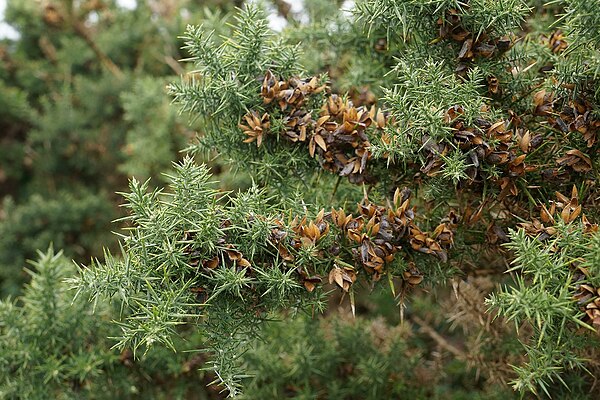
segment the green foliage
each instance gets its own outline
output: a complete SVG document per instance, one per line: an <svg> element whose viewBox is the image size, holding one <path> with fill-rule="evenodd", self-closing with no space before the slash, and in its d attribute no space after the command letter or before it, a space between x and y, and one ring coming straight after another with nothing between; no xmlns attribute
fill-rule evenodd
<svg viewBox="0 0 600 400"><path fill-rule="evenodd" d="M107 196L102 193L90 193L82 189L78 191L74 188L60 191L51 196L44 197L38 194L34 194L28 198L26 203L18 205L10 198L5 199L2 207L5 217L0 222L0 275L2 283L2 292L6 294L17 294L26 277L21 271L19 263L34 256L36 249L46 248L51 244L69 249L67 255L79 259L86 259L93 253L101 252L103 242L110 243L109 222L115 215L115 211L111 206Z"/></svg>
<svg viewBox="0 0 600 400"><path fill-rule="evenodd" d="M571 42L564 57L556 57L556 73L557 77L556 90L567 96L571 96L575 93L582 93L591 94L597 104L600 99L600 92L597 85L600 68L600 56L598 51L600 43L600 32L597 27L599 23L597 9L598 5L594 2L590 3L577 0L573 1L569 0L560 3L564 6L564 14L560 17L561 27ZM575 91L569 92L564 90L564 85L575 85ZM594 111L598 115L597 106Z"/></svg>
<svg viewBox="0 0 600 400"><path fill-rule="evenodd" d="M92 294L96 304L101 298L115 296L126 304L129 310L126 320L120 324L122 331L118 347L148 350L154 342L173 348L173 339L178 325L197 322L201 317L205 326L205 334L216 349L215 368L222 380L234 394L239 379L235 361L246 337L253 337L261 322L274 310L296 307L302 309L319 304L319 295L310 295L289 275L296 274L295 267L285 265L284 260L270 257L276 249L271 240L272 229L277 228L274 211L278 208L266 198L264 192L254 189L231 200L229 205L223 207L218 191L212 188L207 169L195 164L187 157L182 164L176 164L174 174L169 176L169 193L148 189L148 182L142 183L132 180L130 185L131 193L125 195L131 214L127 218L133 225L129 235L123 237L123 259L118 259L105 253L105 262L83 271L79 280L73 281L75 286ZM231 263L237 254L248 258L250 265ZM310 266L317 258L308 254L305 262ZM215 260L216 266L206 267L207 260ZM253 273L249 275L248 268L251 264Z"/></svg>
<svg viewBox="0 0 600 400"><path fill-rule="evenodd" d="M189 353L173 354L165 353L164 349L156 348L140 361L133 360L128 350L120 354L111 348L112 341L108 337L116 334L118 328L111 322L116 314L107 304L98 304L93 311L91 304L82 299L73 300L73 293L64 280L73 276L77 266L51 248L45 253L40 252L36 261L31 263L32 269L27 271L32 277L31 281L25 288L22 297L0 301L0 397L7 399L96 399L127 398L140 396L159 399L184 398L195 391L202 374L189 370L202 361ZM177 339L177 346L182 350L194 343L198 343L198 338L188 333L186 336L188 343ZM170 381L170 384L156 386L156 381ZM201 395L194 398L208 398Z"/></svg>
<svg viewBox="0 0 600 400"><path fill-rule="evenodd" d="M363 21L370 31L385 31L387 39L399 39L405 42L410 41L424 43L427 36L421 34L429 31L430 37L434 38L434 29L438 18L445 18L444 12L449 9L457 9L464 17L465 27L476 35L480 35L486 32L496 36L501 36L513 32L525 18L529 9L525 1L521 0L504 0L500 1L480 0L465 2L453 0L434 0L425 2L414 0L393 1L389 0L370 0L358 2L356 9L357 20Z"/></svg>
<svg viewBox="0 0 600 400"><path fill-rule="evenodd" d="M0 106L2 121L29 121L31 111L28 103L26 94L18 89L13 87L9 87L2 81L0 88L2 94Z"/></svg>
<svg viewBox="0 0 600 400"><path fill-rule="evenodd" d="M592 266L596 257L594 245L598 240L599 234L584 234L582 225L558 223L556 236L546 242L526 236L525 230L511 231L511 240L506 246L515 253L514 266L509 271L518 271L522 274L516 276L515 285L489 297L487 304L508 320L513 321L517 330L526 323L530 323L533 332L523 344L528 360L524 365L514 367L517 374L512 386L519 391L527 390L537 394L540 390L550 398L550 384L559 382L568 387L562 376L566 370L578 369L586 371L586 362L590 361L585 349L594 347L598 342L594 328L582 322L583 313L581 308L587 305L587 300L577 296L581 289L581 284L598 282L598 272L596 268L585 269L586 274L573 285L573 276L578 273L577 266L584 268ZM582 300L574 302L574 298Z"/></svg>
<svg viewBox="0 0 600 400"><path fill-rule="evenodd" d="M440 140L449 136L452 130L444 120L444 114L448 109L457 104L465 104L464 118L467 125L472 125L476 117L487 117L486 113L482 114L481 109L487 99L481 95L483 87L483 77L481 71L475 69L471 71L465 83L443 64L430 59L421 67L401 61L395 67L393 71L397 76L394 89L384 91L384 101L390 104L390 111L395 118L406 123L406 128L397 130L395 135L406 135L414 137L431 136L432 140Z"/></svg>
<svg viewBox="0 0 600 400"><path fill-rule="evenodd" d="M592 4L579 0L568 0L564 2L565 4L565 13L564 17L570 29L569 34L585 41L580 44L583 45L588 41L592 41L596 47L600 42L600 32L599 28L600 20L596 11L597 4Z"/></svg>
<svg viewBox="0 0 600 400"><path fill-rule="evenodd" d="M399 398L406 396L413 398L457 399L464 398L501 398L502 394L497 387L480 388L474 375L468 373L463 377L452 369L464 369L465 365L453 365L453 362L435 363L430 362L431 354L427 354L425 348L407 324L390 326L381 318L371 319L329 316L318 320L300 317L290 322L270 322L263 331L264 339L244 355L245 367L252 373L242 398L282 398L305 399L323 398L360 399Z"/></svg>
<svg viewBox="0 0 600 400"><path fill-rule="evenodd" d="M597 92L593 70L598 52L596 45L586 46L595 29L581 3L567 3L562 16L560 6L531 4L521 1L420 2L358 1L350 19L337 12L328 23L309 12L309 25L284 33L290 45L304 38L314 45L325 44L325 55L307 61L312 73L329 72L335 83L331 86L355 92L352 99L368 106L377 100L356 95L372 78L358 79L367 64L385 77L377 80L380 103L386 112L386 126L382 133L369 131L369 159L376 177L366 185L369 192L388 200L396 187L405 184L423 188L426 214L443 215L458 208L463 216L457 228L455 246L469 254L460 261L482 265L480 247L493 252L493 244L510 241L519 267L514 288L490 296L490 301L507 320L514 320L518 327L530 324L533 331L525 338L516 333L526 345L529 359L515 369L514 386L518 391L549 394L554 383L560 382L567 369L585 370L585 357L571 354L589 349L566 332L584 327L584 316L574 300L572 261L579 255L551 254L535 247L542 242L506 235L505 230L520 221L532 220L533 208L548 201L553 191L569 186L587 187L586 179L595 179L595 119ZM228 83L222 81L223 94L207 96L216 101L212 106L202 91L192 92L189 86L171 86L176 101L183 104L183 110L206 119L206 127L218 120L221 142L216 146L210 129L195 149L210 148L244 166L258 180L287 197L296 184L284 174L276 178L265 168L296 172L305 179L318 174L310 163L297 163L295 149L281 145L285 125L277 120L278 113L264 106L271 101L262 86L263 105L258 97L261 79L268 76L268 65L252 70L253 77L246 80L247 68L235 65L235 72L222 72L227 46L211 46L200 29L188 29L188 47L196 43L199 88L206 89L214 76L240 77L240 97L226 95ZM241 117L248 111L269 112L268 134L255 147L242 144L244 138L235 127L245 123ZM428 272L432 282L440 283L451 276L450 269L432 267L430 262L419 260L413 264ZM234 274L221 278L232 282L234 294L250 284ZM546 233L543 226L536 231L560 241L566 231L559 226ZM581 113L587 113L586 127L579 129L569 124ZM231 123L220 117L221 108L234 111ZM256 19L256 10L251 8L242 12L241 22L250 16ZM309 189L304 192L304 199L318 199L320 195ZM577 203L571 202L571 211L561 217L566 225ZM569 35L566 39L553 29L560 25ZM568 233L566 243L577 243L580 238ZM342 64L330 68L325 61L336 59ZM485 219L486 229L476 225L479 218ZM323 164L328 151L316 158ZM316 106L307 112L324 114ZM587 273L585 279L596 280L594 273ZM239 32L253 30L241 24ZM277 153L289 158L280 163ZM449 186L456 190L455 196L446 190ZM255 169L257 160L266 167ZM589 213L597 214L592 202ZM334 189L330 202L338 198ZM395 273L407 273L406 266ZM286 79L286 72L275 73ZM210 109L198 108L209 103Z"/></svg>
<svg viewBox="0 0 600 400"><path fill-rule="evenodd" d="M144 180L150 177L158 177L160 173L166 171L170 166L170 162L174 153L184 145L184 135L174 136L178 129L175 111L165 102L164 89L155 78L145 77L135 82L132 90L121 95L121 99L125 113L123 117L130 127L127 132L124 151L127 155L126 161L119 168L126 174Z"/></svg>
<svg viewBox="0 0 600 400"><path fill-rule="evenodd" d="M27 398L42 398L53 393L63 393L67 398L70 391L68 381L81 382L100 375L99 367L104 361L104 353L87 353L82 346L88 339L82 330L72 328L78 326L86 316L83 312L86 307L85 301L72 304L65 285L60 282L72 273L73 266L61 253L55 254L51 248L46 254L40 253L38 261L32 264L36 271L28 271L34 278L26 288L21 307L12 301L1 302L2 315L1 319L2 335L2 368L4 372L2 380L2 397L13 398L20 396ZM94 334L99 327L97 323L102 317L100 313L93 320L88 313L87 328ZM51 388L44 394L38 390L42 385Z"/></svg>
<svg viewBox="0 0 600 400"><path fill-rule="evenodd" d="M212 33L201 26L188 26L185 34L182 38L185 43L184 49L192 56L185 60L193 63L196 70L180 83L172 83L169 88L175 102L180 104L180 111L192 113L194 119L198 119L204 131L199 144L188 148L192 153L212 151L217 151L227 159L235 162L234 167L241 170L247 168L255 172L261 179L270 179L279 177L284 182L291 174L287 172L292 165L305 163L295 154L283 155L263 150L260 163L254 161L257 157L257 151L239 140L241 133L237 126L243 115L261 103L259 96L262 75L267 68L279 76L291 77L298 74L301 70L297 62L299 49L295 46L287 45L273 37L265 19L263 11L256 7L249 7L236 17L235 28L230 37L221 44L216 41Z"/></svg>

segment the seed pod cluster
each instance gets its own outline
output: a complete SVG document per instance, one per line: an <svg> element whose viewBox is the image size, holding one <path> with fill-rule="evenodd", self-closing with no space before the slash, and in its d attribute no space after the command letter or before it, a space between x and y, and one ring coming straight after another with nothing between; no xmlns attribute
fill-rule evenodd
<svg viewBox="0 0 600 400"><path fill-rule="evenodd" d="M452 246L455 225L448 221L442 223L430 234L422 231L414 222L414 209L410 207L410 190L406 189L395 191L393 202L394 206L390 208L377 205L366 201L358 205L358 212L356 217L351 214L346 214L343 209L333 210L329 213L320 212L314 221L303 218L295 218L291 225L292 235L286 234L282 224L273 230L272 239L279 249L280 257L287 261L294 261L295 257L283 244L285 239L292 249L313 248L325 235L336 234L334 244L327 252L329 256L337 257L337 263L329 274L329 280L336 283L342 290L347 292L356 279L359 269L363 269L373 282L379 280L384 271L385 265L391 263L400 249L405 245L415 251L436 256L443 261L447 261L447 250ZM298 271L303 285L310 291L321 281L321 277L300 268ZM353 257L342 262L338 243L345 243ZM414 276L409 282L416 285ZM416 271L410 275L415 275L423 276Z"/></svg>
<svg viewBox="0 0 600 400"><path fill-rule="evenodd" d="M547 119L550 124L557 129L566 134L572 132L577 132L581 134L588 147L592 147L596 142L600 128L600 120L593 117L593 105L589 102L583 99L569 100L561 107L558 106L558 102L554 102L553 112L549 114ZM540 102L538 93L534 98L534 102Z"/></svg>
<svg viewBox="0 0 600 400"><path fill-rule="evenodd" d="M541 90L533 95L534 109L533 115L545 117L550 125L565 135L576 132L581 134L589 149L596 144L600 128L600 120L594 118L592 113L593 107L591 103L581 98L565 101L555 98L555 94L545 90ZM578 149L569 149L556 159L557 167L542 171L542 176L547 180L568 180L570 173L585 174L592 170L592 161L589 155Z"/></svg>
<svg viewBox="0 0 600 400"><path fill-rule="evenodd" d="M438 19L437 23L439 27L439 39L450 39L461 44L459 53L457 55L459 63L455 71L459 76L465 77L470 68L470 63L477 58L482 58L489 59L499 55L505 52L511 48L513 44L513 40L507 36L503 36L495 39L489 38L485 32L476 34L466 29L462 22L462 16L459 10L453 8L446 11L445 16ZM495 76L491 75L487 78L489 92L493 95L500 93L500 89L498 80Z"/></svg>
<svg viewBox="0 0 600 400"><path fill-rule="evenodd" d="M277 103L282 111L289 108L293 110L301 109L309 98L314 95L322 92L326 89L326 85L319 84L319 80L316 76L309 79L301 79L293 77L285 81L281 81L276 78L272 72L268 70L265 75L261 89L261 95L265 104L269 104L273 102Z"/></svg>
<svg viewBox="0 0 600 400"><path fill-rule="evenodd" d="M578 267L574 279L576 291L574 297L580 309L584 314L583 321L593 326L599 334L600 332L600 287L595 287L585 282L589 273L585 268Z"/></svg>
<svg viewBox="0 0 600 400"><path fill-rule="evenodd" d="M341 267L336 265L330 271L328 279L330 284L334 283L341 289L345 292L349 292L352 285L356 280L357 276L356 272L353 267L349 266L345 266Z"/></svg>
<svg viewBox="0 0 600 400"><path fill-rule="evenodd" d="M444 157L454 148L460 149L465 155L468 162L468 166L465 171L471 182L481 181L487 179L482 167L489 164L503 167L503 176L496 180L501 189L500 199L510 195L515 196L519 193L514 181L526 173L536 169L525 164L525 159L528 152L541 144L542 139L539 135L532 138L530 133L518 127L518 122L513 117L510 121L501 120L494 123L482 118L476 118L474 126L466 126L462 117L464 110L462 106L457 105L450 108L445 112L444 119L449 125L454 133L450 143L436 142L426 134L422 139L422 147L426 152L426 162L420 171L428 176L434 176L438 174L444 165ZM508 129L509 124L514 126L514 129Z"/></svg>
<svg viewBox="0 0 600 400"><path fill-rule="evenodd" d="M366 172L366 165L371 156L369 149L370 143L365 130L372 125L382 131L386 126L386 117L382 111L372 106L370 111L363 107L354 107L351 102L336 95L331 95L322 106L320 116L316 122L315 129L308 146L310 155L319 154L319 162L323 168L341 176L347 176L351 183L361 183L372 179Z"/></svg>
<svg viewBox="0 0 600 400"><path fill-rule="evenodd" d="M322 250L316 248L320 241L330 233L330 223L327 221L328 217L322 209L314 220L310 220L305 216L302 218L295 216L291 223L287 227L280 218L275 220L276 227L271 230L270 240L277 249L277 256L282 259L285 263L294 263L298 251L302 249L310 249L313 254L322 258L328 257ZM314 290L318 284L322 284L322 277L315 272L308 271L307 267L302 266L298 266L296 270L298 274L300 283L310 292ZM330 255L338 255L331 252Z"/></svg>
<svg viewBox="0 0 600 400"><path fill-rule="evenodd" d="M338 227L344 240L354 244L352 251L355 264L361 266L371 277L373 281L379 280L386 264L391 263L394 259L397 252L401 249L403 244L418 252L434 255L444 261L447 261L447 249L453 244L453 232L446 224L442 224L431 234L422 231L414 222L414 209L409 207L411 191L406 188L402 190L396 190L393 201L393 206L389 208L366 202L358 205L358 216L346 215L343 210L332 210L331 215L333 223Z"/></svg>
<svg viewBox="0 0 600 400"><path fill-rule="evenodd" d="M323 168L341 176L346 176L354 184L372 180L365 168L371 156L369 150L370 144L366 131L371 125L382 131L386 125L387 117L380 109L360 107L355 107L352 102L334 94L326 96L318 115L308 106L312 98L326 90L326 86L320 84L317 77L306 79L291 78L286 81L279 80L268 70L262 83L261 94L267 111L261 115L255 111L251 111L243 117L244 121L239 126L248 137L243 141L248 143L256 141L257 146L261 146L264 137L271 127L271 115L275 113L283 113L283 122L284 128L279 134L291 143L304 143L311 157L316 157Z"/></svg>
<svg viewBox="0 0 600 400"><path fill-rule="evenodd" d="M585 214L582 214L582 207L578 199L578 192L575 186L573 186L570 197L566 196L559 192L555 192L556 200L551 202L549 208L542 204L540 207L540 219L531 217L531 221L523 222L516 225L524 230L530 237L536 237L539 241L544 241L554 236L558 232L555 226L557 220L560 219L566 224L576 221L577 218L581 216L581 221L584 226L584 233L592 233L598 231L598 225L590 223Z"/></svg>
<svg viewBox="0 0 600 400"><path fill-rule="evenodd" d="M592 162L590 158L584 153L577 149L574 149L566 151L565 155L557 159L556 161L560 166L564 166L569 167L574 171L580 173L584 173L588 172L592 170Z"/></svg>
<svg viewBox="0 0 600 400"><path fill-rule="evenodd" d="M243 141L246 143L250 143L256 141L258 147L260 147L263 141L264 136L268 133L270 127L269 114L265 113L261 116L254 111L252 111L245 115L244 118L246 124L239 124L239 126L248 137L248 138Z"/></svg>

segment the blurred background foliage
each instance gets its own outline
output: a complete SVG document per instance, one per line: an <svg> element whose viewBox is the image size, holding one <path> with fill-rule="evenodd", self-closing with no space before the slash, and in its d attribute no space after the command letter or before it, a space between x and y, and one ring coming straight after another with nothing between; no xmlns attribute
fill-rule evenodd
<svg viewBox="0 0 600 400"><path fill-rule="evenodd" d="M2 295L17 294L26 277L20 272L26 259L33 257L36 249L44 249L51 243L64 250L66 256L82 261L101 254L102 246L113 247L116 241L109 231L119 228L110 222L122 215L118 207L121 198L114 193L126 188L128 176L160 182L162 172L180 157L179 152L194 134L184 118L179 118L164 91L165 84L184 71L177 61L183 57L177 37L189 22L200 21L220 26L236 2L139 1L134 9L121 7L114 1L25 1L7 1L4 19L19 33L16 39L3 39L0 44L0 194L2 201L0 224L0 286Z"/></svg>

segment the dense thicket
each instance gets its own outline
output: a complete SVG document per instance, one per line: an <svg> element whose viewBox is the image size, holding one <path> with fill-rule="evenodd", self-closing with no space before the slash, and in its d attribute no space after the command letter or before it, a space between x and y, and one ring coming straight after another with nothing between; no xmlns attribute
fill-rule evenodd
<svg viewBox="0 0 600 400"><path fill-rule="evenodd" d="M97 62L85 64L99 75L81 89L121 82L119 125L127 132L125 139L107 135L130 153L97 162L96 171L110 170L110 179L100 179L96 190L107 194L122 177L115 170L135 175L123 197L127 216L121 217L120 251L108 252L69 278L67 272L54 280L88 316L87 299L104 311L114 306L118 325L102 324L125 361L144 369L154 353L177 364L209 369L195 378L213 380L226 396L248 398L494 398L517 396L590 399L598 395L600 328L600 264L597 199L600 51L600 3L571 0L545 4L536 1L362 0L344 12L336 2L309 0L300 15L276 0L270 6L289 21L281 34L270 30L265 10L252 4L234 12L225 27L216 15L204 11L205 25L187 25L179 54L163 30L138 51L160 52L165 70L138 60L128 70L119 63L136 53L107 34L105 46L129 50L119 57L86 41L73 17L61 20L44 8L43 23L79 38ZM11 118L37 152L44 173L14 172L28 184L52 182L52 191L25 197L28 206L6 202L6 229L20 230L15 216L25 219L54 203L46 193L70 196L59 183L75 181L72 169L63 177L52 168L55 147L65 152L71 141L48 147L43 145L52 132L81 132L95 118L103 127L108 115L76 116L73 110L86 110L85 103L39 101L43 111L55 106L71 117L46 135L27 125L31 87L6 90L25 104L11 109ZM200 130L197 138L186 146L187 155L161 177L181 143L180 127L155 78L170 74L164 64L183 76L167 86L172 99ZM35 279L20 302L6 302L2 326L3 341L9 343L15 319L38 322ZM192 158L215 156L233 170L218 177L245 190L222 191L208 167ZM76 394L103 381L79 369L56 380L59 385L71 384ZM163 351L193 348L206 350L200 358L184 361ZM80 347L50 347L64 356L57 365L68 366ZM21 354L36 354L35 330L19 343ZM12 365L3 388L17 387L23 369ZM98 218L95 208L111 204L82 194L90 202L80 208ZM101 329L90 345L109 355ZM190 382L184 378L176 384L182 396L206 395L187 392ZM67 162L91 158L76 145ZM60 369L33 356L44 374ZM110 362L93 367L111 377ZM135 82L118 76L145 71ZM126 16L152 10L152 1ZM37 265L56 259L50 251ZM61 90L78 88L75 78ZM174 60L185 56L183 67ZM239 180L249 175L250 185Z"/></svg>

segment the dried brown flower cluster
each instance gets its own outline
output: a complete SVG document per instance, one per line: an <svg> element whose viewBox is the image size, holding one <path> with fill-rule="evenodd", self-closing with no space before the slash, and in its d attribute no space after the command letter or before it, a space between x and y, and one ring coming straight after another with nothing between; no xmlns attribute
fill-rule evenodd
<svg viewBox="0 0 600 400"><path fill-rule="evenodd" d="M246 143L250 143L256 141L258 147L261 147L264 137L268 132L270 128L269 114L265 113L261 116L255 112L253 111L243 117L247 125L240 124L240 128L242 128L244 133L249 137L243 141Z"/></svg>
<svg viewBox="0 0 600 400"><path fill-rule="evenodd" d="M366 165L371 156L369 149L370 143L365 130L373 124L378 130L384 130L386 123L386 117L382 111L373 106L369 111L363 107L355 108L350 101L345 101L336 95L332 95L322 107L320 117L317 122L315 137L323 137L326 146L317 149L320 163L324 168L341 176L348 176L351 183L359 183L369 179L366 173ZM313 152L309 143L309 152Z"/></svg>
<svg viewBox="0 0 600 400"><path fill-rule="evenodd" d="M516 117L508 121L501 120L494 123L481 118L476 119L474 126L466 126L461 116L464 112L463 106L454 106L447 110L444 117L445 122L449 124L453 132L452 143L436 142L426 134L422 137L423 149L427 152L425 164L420 171L428 176L434 176L438 174L445 163L444 158L453 148L457 148L464 152L468 157L469 164L465 170L466 174L472 182L487 179L481 168L486 164L503 166L504 170L503 176L495 182L501 187L500 200L508 195L517 196L518 190L514 181L526 173L536 169L532 166L526 166L525 161L527 153L541 144L543 138L539 135L532 138L530 132L518 127L519 122ZM510 130L508 125L514 125Z"/></svg>
<svg viewBox="0 0 600 400"><path fill-rule="evenodd" d="M247 137L244 142L255 142L260 147L271 126L270 118L276 111L272 105L278 104L280 112L284 112L283 119L284 130L276 133L281 135L290 142L305 143L311 157L317 157L323 168L341 176L347 176L352 183L361 183L371 179L366 170L367 161L372 157L369 151L370 143L366 133L367 128L372 125L381 130L385 127L387 118L383 112L373 106L368 110L364 107L355 107L352 102L334 94L326 97L317 117L307 104L312 97L324 91L327 86L319 84L317 77L303 80L296 78L291 78L286 81L279 80L268 70L262 84L261 95L268 111L261 115L253 110L244 116L244 123L239 125Z"/></svg>
<svg viewBox="0 0 600 400"><path fill-rule="evenodd" d="M555 128L564 133L577 132L581 134L586 142L588 147L592 147L596 143L598 134L600 130L600 120L594 119L592 115L593 107L591 103L583 99L570 100L561 107L555 99L553 93L542 90L534 94L534 102L535 108L534 115L547 117L548 122Z"/></svg>
<svg viewBox="0 0 600 400"><path fill-rule="evenodd" d="M235 267L238 272L245 271L246 276L252 276L255 272L252 264L275 265L275 259L283 260L286 264L293 265L297 260L301 250L307 250L322 259L331 261L328 265L334 265L328 274L330 283L335 283L343 292L348 292L357 279L358 274L363 270L372 281L378 281L385 272L385 266L393 261L399 251L404 248L435 256L443 261L447 261L447 251L452 246L456 221L447 220L442 222L432 233L424 232L414 223L415 209L410 207L410 191L406 188L395 192L393 200L394 207L384 207L366 201L358 205L358 216L348 215L341 209L326 213L322 209L314 219L295 217L290 224L285 224L282 219L270 220L274 224L269 240L278 250L265 258L248 258L231 243L226 235L217 241L218 249L212 257L201 257L201 253L194 250L192 246L188 249L189 265L199 268L209 274L218 266ZM316 271L310 271L306 267L296 266L299 282L311 293L324 278ZM412 266L402 275L408 285L418 285L423 279L422 273L415 268L414 263L408 263ZM194 234L189 231L183 240L193 243ZM206 295L206 288L194 287L192 291ZM229 220L225 220L220 224L224 230L232 225ZM321 241L327 237L331 239L321 246ZM344 251L342 255L342 242Z"/></svg>
<svg viewBox="0 0 600 400"><path fill-rule="evenodd" d="M587 279L589 272L584 268L578 267L574 278L576 293L574 297L580 309L584 314L583 321L593 326L599 334L600 332L600 287L595 287L589 284L584 283Z"/></svg>
<svg viewBox="0 0 600 400"><path fill-rule="evenodd" d="M486 33L474 33L467 30L462 23L462 19L460 11L456 9L450 9L446 11L444 18L440 18L437 22L439 26L439 40L444 39L451 39L461 44L461 48L458 54L459 63L455 71L460 76L465 77L470 67L470 63L477 58L484 58L488 59L503 53L510 49L513 45L513 41L510 37L505 36L495 39L490 39ZM500 87L497 79L493 74L487 77L489 93L493 95L500 93Z"/></svg>
<svg viewBox="0 0 600 400"><path fill-rule="evenodd" d="M406 188L401 191L396 189L393 201L394 207L388 208L370 203L359 204L357 218L347 214L342 210L332 210L331 217L334 224L339 228L344 239L353 244L352 252L356 264L361 265L366 272L376 281L380 279L385 264L392 262L402 243L406 243L414 250L422 253L435 255L443 261L447 261L447 250L453 243L453 228L450 224L442 223L430 234L423 232L414 222L414 209L409 208L411 191ZM418 271L410 275L419 275Z"/></svg>
<svg viewBox="0 0 600 400"><path fill-rule="evenodd" d="M598 225L590 223L587 218L582 212L582 207L578 199L578 192L575 186L573 186L570 198L558 192L555 193L557 200L551 202L550 206L541 205L540 210L540 219L532 217L530 221L517 224L517 226L525 230L528 235L543 241L553 236L558 232L554 225L559 218L566 224L571 223L581 216L581 220L584 225L584 233L593 233L598 231Z"/></svg>
<svg viewBox="0 0 600 400"><path fill-rule="evenodd" d="M577 265L573 279L576 291L574 297L580 309L584 313L583 322L590 324L600 333L600 287L596 287L586 282L590 274L587 268ZM591 224L583 215L582 220L584 227L584 232L591 233L598 233L598 224Z"/></svg>
<svg viewBox="0 0 600 400"><path fill-rule="evenodd" d="M285 81L280 81L273 75L271 71L267 71L264 78L261 90L261 95L265 104L269 104L275 100L283 112L289 107L296 110L303 107L310 96L323 92L327 85L319 84L319 80L316 76L309 79L301 79L293 77Z"/></svg>
<svg viewBox="0 0 600 400"><path fill-rule="evenodd" d="M550 125L564 134L575 132L580 133L587 144L587 147L591 147L596 143L598 134L600 130L600 120L594 119L592 115L592 105L587 101L580 99L567 101L561 108L560 103L555 97L554 93L542 90L534 94L534 115L545 117ZM557 167L543 171L545 176L565 180L569 178L569 172L584 174L590 172L593 166L592 161L589 155L577 149L572 149L564 152L560 157L556 159Z"/></svg>
<svg viewBox="0 0 600 400"><path fill-rule="evenodd" d="M282 223L278 222L272 233L272 240L278 248L280 257L287 261L294 261L294 256L283 244L285 238L294 251L303 248L312 248L327 235L335 233L334 244L326 254L335 258L334 267L329 274L329 283L335 283L346 293L355 281L360 267L376 282L384 272L384 266L392 262L404 243L417 252L435 255L443 261L447 261L447 251L452 245L455 225L449 221L441 224L430 234L422 231L414 222L414 209L410 208L410 190L406 189L396 191L394 197L394 207L388 208L367 202L358 205L358 214L355 218L352 214L347 215L343 209L336 210L326 213L322 209L314 221L305 218L295 218L291 225L292 235L287 234ZM302 283L311 292L322 278L316 274L311 274L305 270L298 269ZM403 276L409 283L415 285L421 282L424 276L414 268ZM340 255L340 243L345 243L350 250L352 258L344 261ZM338 229L332 230L331 225Z"/></svg>

